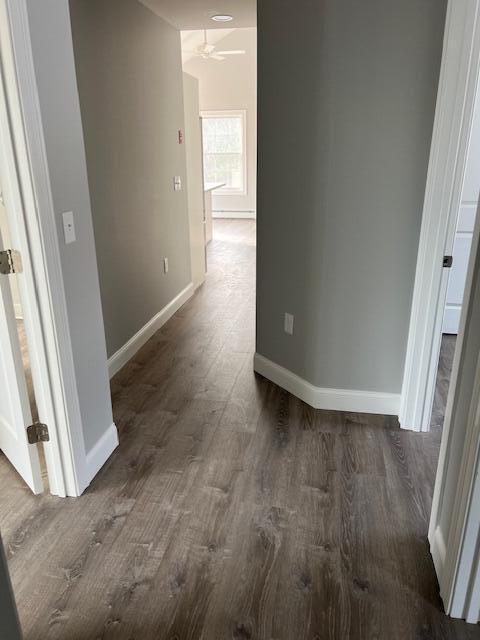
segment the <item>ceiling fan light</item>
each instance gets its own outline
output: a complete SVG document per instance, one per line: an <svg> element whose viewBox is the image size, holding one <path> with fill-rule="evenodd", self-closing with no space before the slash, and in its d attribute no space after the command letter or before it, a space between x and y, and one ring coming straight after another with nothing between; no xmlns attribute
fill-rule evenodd
<svg viewBox="0 0 480 640"><path fill-rule="evenodd" d="M233 16L226 14L218 14L211 16L211 19L216 22L228 22L233 20Z"/></svg>

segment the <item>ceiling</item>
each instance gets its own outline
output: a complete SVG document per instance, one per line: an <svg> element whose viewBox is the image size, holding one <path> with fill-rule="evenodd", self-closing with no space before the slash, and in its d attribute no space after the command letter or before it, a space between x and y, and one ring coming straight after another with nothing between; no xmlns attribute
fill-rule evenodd
<svg viewBox="0 0 480 640"><path fill-rule="evenodd" d="M227 25L229 28L256 27L256 0L140 0L142 3L176 28L181 30L213 29L217 28L224 29ZM227 23L218 23L212 20L211 16L216 14L227 14L232 15L234 19Z"/></svg>

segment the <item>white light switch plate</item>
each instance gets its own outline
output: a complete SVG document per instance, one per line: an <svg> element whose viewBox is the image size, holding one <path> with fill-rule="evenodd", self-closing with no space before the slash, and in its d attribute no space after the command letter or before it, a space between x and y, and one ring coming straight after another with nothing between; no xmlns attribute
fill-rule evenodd
<svg viewBox="0 0 480 640"><path fill-rule="evenodd" d="M290 335L293 335L294 325L294 318L293 314L285 313L284 322L284 332Z"/></svg>
<svg viewBox="0 0 480 640"><path fill-rule="evenodd" d="M64 232L65 244L69 244L76 241L73 212L64 212L62 218L63 216L63 224Z"/></svg>
<svg viewBox="0 0 480 640"><path fill-rule="evenodd" d="M174 190L176 191L180 191L182 188L181 176L175 176L174 179Z"/></svg>

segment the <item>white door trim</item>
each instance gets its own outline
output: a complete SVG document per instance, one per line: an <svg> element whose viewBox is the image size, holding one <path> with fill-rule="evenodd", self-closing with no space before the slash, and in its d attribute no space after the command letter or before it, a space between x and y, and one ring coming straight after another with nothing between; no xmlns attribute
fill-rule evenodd
<svg viewBox="0 0 480 640"><path fill-rule="evenodd" d="M478 459L480 440L480 357L477 362L475 379L460 470L460 475L451 523L451 532L447 541L444 573L441 578L441 590L450 596L447 603L449 614L454 617L465 618L470 622L477 623L480 603L479 594L473 588L474 577L478 572L478 560L477 545L479 530L480 501L479 496L480 484L478 480Z"/></svg>
<svg viewBox="0 0 480 640"><path fill-rule="evenodd" d="M8 106L8 119L2 123L9 131L12 143L11 171L16 171L21 190L20 205L24 216L16 215L17 240L30 274L30 285L24 292L25 321L36 397L41 421L49 424L50 440L45 447L51 493L61 496L79 496L89 483L73 357L70 336L55 217L31 45L26 0L0 0L0 36L2 63Z"/></svg>
<svg viewBox="0 0 480 640"><path fill-rule="evenodd" d="M443 256L452 252L469 144L480 63L479 0L449 0L448 6L439 86L429 165L417 263L399 418L402 428L428 432L431 417L441 340L441 332L449 271L442 268Z"/></svg>
<svg viewBox="0 0 480 640"><path fill-rule="evenodd" d="M478 548L480 525L480 479L479 472L480 428L480 341L478 331L480 312L480 255L479 248L480 226L480 215L477 214L467 277L465 300L462 310L458 341L452 371L436 479L429 530L429 541L446 613L457 618L463 618L475 623L479 620L480 598L480 570Z"/></svg>

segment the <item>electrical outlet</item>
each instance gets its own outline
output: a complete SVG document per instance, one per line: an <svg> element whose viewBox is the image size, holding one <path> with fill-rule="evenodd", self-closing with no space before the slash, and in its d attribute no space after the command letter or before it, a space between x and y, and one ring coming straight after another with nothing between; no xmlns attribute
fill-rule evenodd
<svg viewBox="0 0 480 640"><path fill-rule="evenodd" d="M63 222L64 236L65 244L69 244L75 242L76 238L74 222L74 216L72 211L62 213Z"/></svg>
<svg viewBox="0 0 480 640"><path fill-rule="evenodd" d="M166 256L163 260L164 264L164 273L167 274L169 270L169 264L168 259Z"/></svg>
<svg viewBox="0 0 480 640"><path fill-rule="evenodd" d="M182 185L181 176L174 176L173 182L174 186L174 191L179 191L182 189Z"/></svg>
<svg viewBox="0 0 480 640"><path fill-rule="evenodd" d="M294 317L293 315L289 313L285 313L284 320L284 332L290 335L293 335L294 329Z"/></svg>

